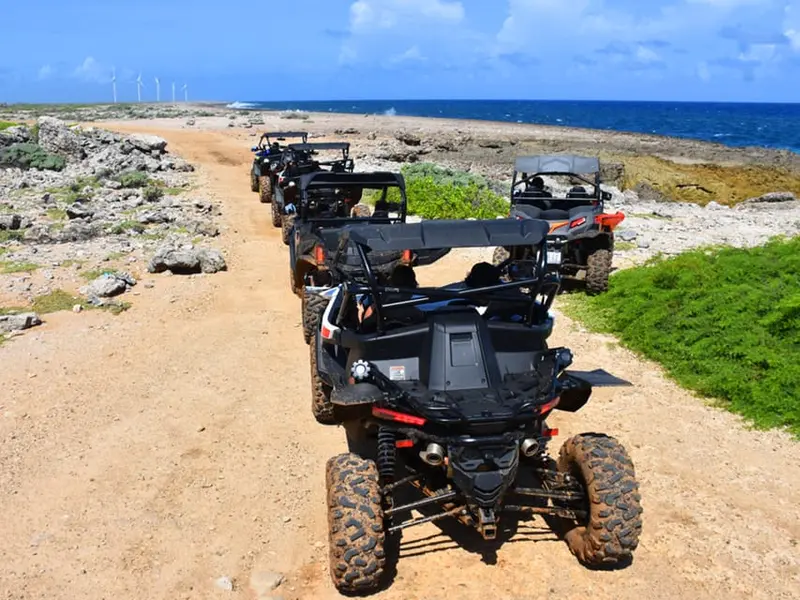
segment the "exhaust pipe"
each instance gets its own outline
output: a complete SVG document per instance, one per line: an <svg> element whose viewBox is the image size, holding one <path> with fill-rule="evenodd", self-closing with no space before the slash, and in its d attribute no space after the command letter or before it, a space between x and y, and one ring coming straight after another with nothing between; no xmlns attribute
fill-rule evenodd
<svg viewBox="0 0 800 600"><path fill-rule="evenodd" d="M420 452L420 457L423 461L432 466L440 466L443 464L445 456L445 450L438 444L434 443L430 443L425 450Z"/></svg>
<svg viewBox="0 0 800 600"><path fill-rule="evenodd" d="M538 440L531 438L529 438L522 441L520 448L521 453L526 457L530 458L534 456L539 452L540 448L540 444Z"/></svg>

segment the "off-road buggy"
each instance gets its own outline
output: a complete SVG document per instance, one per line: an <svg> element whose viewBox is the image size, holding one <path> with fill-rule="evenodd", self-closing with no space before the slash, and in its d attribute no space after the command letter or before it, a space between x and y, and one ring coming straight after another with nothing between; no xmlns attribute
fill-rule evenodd
<svg viewBox="0 0 800 600"><path fill-rule="evenodd" d="M318 326L319 317L325 305L325 298L319 294L339 282L341 270L352 274L361 267L357 256L333 266L329 260L338 247L338 234L345 225L356 222L381 224L402 223L406 218L405 182L402 175L388 172L356 173L317 172L301 176L298 182L298 204L286 206L289 213L285 222L291 225L287 235L289 243L289 274L291 290L302 297L302 313L304 339L309 342L311 334ZM392 251L373 255L373 271L379 276L387 276L396 264L410 261L410 255ZM375 205L374 213L362 201L365 193L371 195Z"/></svg>
<svg viewBox="0 0 800 600"><path fill-rule="evenodd" d="M344 425L349 452L329 459L326 468L331 578L340 592L369 593L383 585L392 556L399 550L399 532L408 527L452 517L497 544L508 538L521 515L541 515L549 520L579 560L588 566L622 566L630 561L642 528L640 497L632 461L618 440L599 433L585 433L566 439L556 460L549 457L546 445L558 432L546 423L555 410L575 412L588 402L593 386L627 385L604 371L581 372L567 370L574 358L567 347L548 348L547 340L554 326L550 307L560 284L560 274L547 269L545 241L550 226L541 220L431 221L415 224L347 226L341 233L336 261L351 247L362 262L362 274L334 287L311 348L311 374L315 393L313 411L328 410L332 422ZM500 268L509 281L493 280L490 285L403 289L381 286L369 265L372 253L409 250L428 254L429 262L453 247L494 247L523 248L525 259L508 259ZM358 303L369 299L376 315L370 328L359 317Z"/></svg>
<svg viewBox="0 0 800 600"><path fill-rule="evenodd" d="M296 204L299 178L303 175L322 171L336 173L351 173L354 169L354 161L349 156L350 143L344 142L333 142L331 143L313 143L289 144L276 167L277 173L274 189L274 200L272 208L272 220L273 226L283 228L283 242L288 244L287 232L291 227L291 223L286 223L285 205ZM317 160L321 152L330 152L332 157L325 160Z"/></svg>
<svg viewBox="0 0 800 600"><path fill-rule="evenodd" d="M549 223L547 259L551 268L560 270L563 276L574 278L585 276L586 292L594 294L606 291L611 270L614 245L614 230L624 218L624 213L605 214L604 202L612 197L608 192L601 190L600 164L597 158L562 155L548 156L526 156L517 158L512 183L510 217L520 219L542 219ZM565 180L571 188L555 195L544 186L542 176L556 177ZM508 248L497 248L493 262L498 263L508 256Z"/></svg>
<svg viewBox="0 0 800 600"><path fill-rule="evenodd" d="M303 143L307 142L308 132L267 132L262 135L257 145L250 148L255 154L251 170L251 190L259 194L261 203L269 203L272 199L272 191L277 175L275 170L281 160L285 147L279 143L291 138L301 138Z"/></svg>

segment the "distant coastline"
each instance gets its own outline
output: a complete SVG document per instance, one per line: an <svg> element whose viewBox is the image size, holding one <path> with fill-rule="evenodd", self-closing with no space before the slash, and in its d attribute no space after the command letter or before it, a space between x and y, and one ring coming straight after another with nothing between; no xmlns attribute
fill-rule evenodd
<svg viewBox="0 0 800 600"><path fill-rule="evenodd" d="M540 125L632 133L698 140L737 148L758 147L800 153L800 104L758 104L736 103L600 101L405 100L355 101L303 101L283 102L239 101L226 104L229 109L378 115L457 119Z"/></svg>

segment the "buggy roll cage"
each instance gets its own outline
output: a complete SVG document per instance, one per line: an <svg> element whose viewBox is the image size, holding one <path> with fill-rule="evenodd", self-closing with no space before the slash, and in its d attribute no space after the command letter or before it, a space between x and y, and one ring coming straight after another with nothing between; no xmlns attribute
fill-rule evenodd
<svg viewBox="0 0 800 600"><path fill-rule="evenodd" d="M577 199L594 199L600 201L609 200L612 195L601 190L600 167L599 159L592 157L586 157L571 155L544 155L540 156L521 156L516 158L511 190L511 204L516 204L514 192L520 186L528 183L537 176L546 175L556 175L569 176L579 180L593 187L593 192L582 198L555 198L568 200ZM582 174L592 175L592 179L586 177Z"/></svg>
<svg viewBox="0 0 800 600"><path fill-rule="evenodd" d="M271 144L270 138L274 138L278 141L284 141L288 138L301 138L302 143L306 143L308 138L308 132L298 131L274 131L270 132L266 132L262 134L259 140L259 147L266 138L266 145L268 148Z"/></svg>
<svg viewBox="0 0 800 600"><path fill-rule="evenodd" d="M321 166L331 166L342 165L346 172L352 172L354 169L354 161L349 157L350 143L346 142L320 142L318 143L293 143L286 146L281 162L287 163L287 157L289 161L296 159L298 154L303 155L302 158L310 161L312 156L316 155L321 151L342 151L342 157L326 161L315 161Z"/></svg>
<svg viewBox="0 0 800 600"><path fill-rule="evenodd" d="M360 217L358 221L367 223L374 222L385 223L404 222L407 215L407 201L403 174L389 172L339 173L324 171L301 175L299 182L300 198L300 211L305 212L309 200L308 192L312 190L344 188L352 187L387 191L391 188L398 188L401 198L400 203L387 203L387 208L398 210L400 216L395 218L381 217ZM309 222L322 222L326 224L353 223L353 217L316 219L312 217Z"/></svg>
<svg viewBox="0 0 800 600"><path fill-rule="evenodd" d="M524 301L529 304L524 323L531 324L536 316L546 314L553 302L560 286L560 275L548 271L544 249L549 226L546 221L530 219L526 220L504 220L474 221L437 220L412 224L404 223L380 226L370 225L350 225L343 228L332 266L342 275L344 296L336 320L337 324L344 320L350 298L355 295L370 294L374 300L378 333L384 332L384 314L387 309L419 305L438 300L480 299L488 301L520 304ZM512 262L525 263L532 267L531 274L512 281L479 288L453 289L427 287L410 289L379 285L369 261L368 251L440 251L446 248L491 247L500 245L506 247L520 246L537 249L534 259L522 260L507 259L502 265ZM354 246L366 279L366 284L358 283L338 266L348 246ZM410 299L383 303L383 294L402 294ZM501 292L516 290L523 293L505 295Z"/></svg>

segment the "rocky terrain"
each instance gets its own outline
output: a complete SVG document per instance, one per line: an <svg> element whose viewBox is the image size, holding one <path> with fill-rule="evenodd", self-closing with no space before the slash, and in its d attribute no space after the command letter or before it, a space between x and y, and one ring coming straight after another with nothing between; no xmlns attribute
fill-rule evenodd
<svg viewBox="0 0 800 600"><path fill-rule="evenodd" d="M0 307L0 313L24 313L28 307L62 308L72 294L74 307L107 306L120 311L128 306L117 298L134 287L140 277L169 270L174 273L212 273L226 268L222 254L207 245L220 233L215 221L220 211L193 186L193 166L167 152L165 139L151 135L123 136L91 127L70 127L59 119L43 116L32 126L13 126L0 131ZM38 324L38 315L27 319L8 319L0 327L6 334Z"/></svg>

